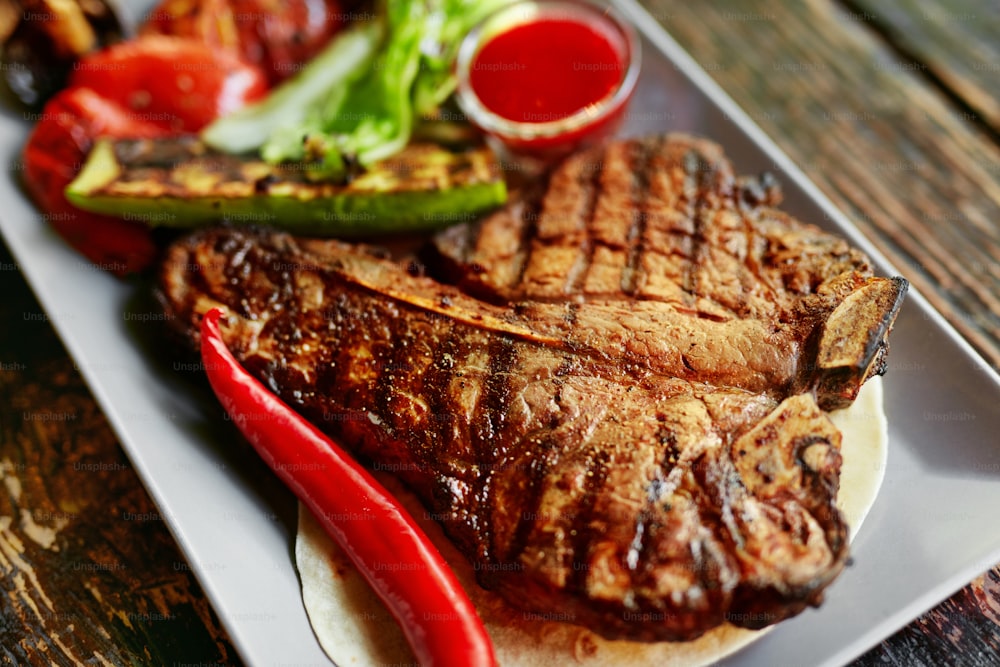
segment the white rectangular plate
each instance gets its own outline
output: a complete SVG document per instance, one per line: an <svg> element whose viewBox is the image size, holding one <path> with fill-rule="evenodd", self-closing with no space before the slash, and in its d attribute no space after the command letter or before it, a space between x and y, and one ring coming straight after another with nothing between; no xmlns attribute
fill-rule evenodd
<svg viewBox="0 0 1000 667"><path fill-rule="evenodd" d="M148 347L157 314L135 295L145 287L117 281L74 254L52 231L24 195L19 184L19 152L30 128L26 119L7 108L0 114L0 162L8 167L0 180L0 228L20 267L85 378L247 664L252 665L329 665L310 629L302 604L292 554L295 525L295 501L241 441L209 395L183 376L195 373ZM851 660L1000 560L1000 537L994 512L1000 504L1000 380L922 299L911 291L894 331L885 391L890 427L890 451L883 489L853 548L854 565L830 588L825 604L782 624L755 644L724 661L724 665L839 665ZM644 70L624 133L633 135L672 130L697 133L721 143L741 174L770 170L780 176L790 214L841 232L874 258L881 273L898 273L633 0L616 3L644 34Z"/></svg>

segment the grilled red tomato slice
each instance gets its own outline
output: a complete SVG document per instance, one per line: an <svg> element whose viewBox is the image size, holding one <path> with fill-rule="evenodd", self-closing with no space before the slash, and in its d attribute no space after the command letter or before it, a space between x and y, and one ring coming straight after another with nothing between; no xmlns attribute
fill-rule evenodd
<svg viewBox="0 0 1000 667"><path fill-rule="evenodd" d="M266 93L265 77L255 66L244 63L239 57L188 39L169 37L152 37L119 44L87 57L76 64L70 86L48 102L23 151L25 186L45 218L73 247L98 266L120 276L144 270L156 259L158 251L148 227L144 223L90 213L72 207L63 192L79 171L96 138L100 135L139 138L197 131L219 115L232 111Z"/></svg>
<svg viewBox="0 0 1000 667"><path fill-rule="evenodd" d="M178 133L196 132L213 120L263 96L268 88L266 79L260 69L248 63L235 54L189 38L157 35L150 35L117 44L86 57L76 64L69 85L90 88L107 99L118 103L130 111L136 118Z"/></svg>

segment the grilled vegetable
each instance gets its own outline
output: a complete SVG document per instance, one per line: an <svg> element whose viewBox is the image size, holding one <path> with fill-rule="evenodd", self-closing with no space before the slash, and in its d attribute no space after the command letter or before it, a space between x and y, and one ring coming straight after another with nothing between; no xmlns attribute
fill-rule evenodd
<svg viewBox="0 0 1000 667"><path fill-rule="evenodd" d="M364 69L373 57L382 35L381 25L375 23L352 26L337 35L319 55L307 64L295 78L277 87L264 99L213 123L203 130L202 139L211 147L228 153L244 153L258 150L271 135L283 127L296 127L303 122L311 106L320 104L336 90L342 89L355 78L363 74Z"/></svg>
<svg viewBox="0 0 1000 667"><path fill-rule="evenodd" d="M339 0L203 0L194 3L190 0L163 0L147 16L147 22L140 27L140 34L160 34L190 37L208 45L237 54L263 71L272 85L288 78L296 73L320 51L329 39L351 16L348 5Z"/></svg>
<svg viewBox="0 0 1000 667"><path fill-rule="evenodd" d="M316 60L335 63L336 69L311 63L294 78L277 87L271 97L236 114L223 117L205 129L202 136L206 143L221 151L236 153L258 150L268 162L307 161L315 163L314 170L328 178L342 177L345 161L354 161L366 167L403 149L410 140L416 122L429 115L450 95L455 86L452 62L460 40L477 21L510 0L384 0L372 21L355 25L335 36Z"/></svg>
<svg viewBox="0 0 1000 667"><path fill-rule="evenodd" d="M191 136L156 140L102 140L95 146L78 178L66 190L68 200L79 208L144 221L151 225L189 227L220 221L274 225L301 234L356 236L387 232L428 230L469 219L504 202L507 191L494 154L484 147L455 152L434 144L412 144L397 155L377 163L348 182L310 182L303 164L271 165L259 159L213 152Z"/></svg>
<svg viewBox="0 0 1000 667"><path fill-rule="evenodd" d="M131 112L135 118L149 121L178 133L199 131L211 122L263 97L267 91L267 80L259 68L244 61L237 55L190 38L158 35L150 35L117 44L89 55L76 65L69 81L70 86L90 88L106 99L117 103Z"/></svg>
<svg viewBox="0 0 1000 667"><path fill-rule="evenodd" d="M77 210L67 201L63 191L74 179L96 136L154 137L166 134L166 129L154 123L139 119L127 109L89 89L76 87L63 90L46 103L40 122L35 126L23 149L24 186L43 214L42 218L72 246L97 266L119 275L137 272L152 264L158 252L148 228L128 221Z"/></svg>
<svg viewBox="0 0 1000 667"><path fill-rule="evenodd" d="M113 43L121 38L123 30L112 4L104 0L0 0L0 72L0 95L29 108L39 108L64 85L77 59L102 45Z"/></svg>
<svg viewBox="0 0 1000 667"><path fill-rule="evenodd" d="M142 271L154 261L158 251L148 227L131 220L97 215L74 208L65 197L64 190L75 179L95 140L100 136L144 138L167 135L180 130L196 131L220 113L237 108L247 101L260 97L266 91L263 76L256 67L242 62L235 56L187 39L158 36L121 43L82 58L75 64L70 86L48 100L22 152L25 187L44 214L43 218L71 245L98 266L120 275Z"/></svg>

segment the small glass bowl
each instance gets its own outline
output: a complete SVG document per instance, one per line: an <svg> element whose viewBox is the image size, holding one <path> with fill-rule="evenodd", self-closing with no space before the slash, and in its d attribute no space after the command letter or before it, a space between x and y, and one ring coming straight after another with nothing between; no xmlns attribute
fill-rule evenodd
<svg viewBox="0 0 1000 667"><path fill-rule="evenodd" d="M633 27L612 8L594 4L586 0L527 0L507 5L485 19L468 34L460 45L456 61L457 86L456 97L458 104L471 123L485 134L491 145L503 159L536 169L553 163L582 148L601 142L616 131L634 92L641 66L641 52L640 43ZM517 26L545 19L569 20L588 25L598 24L610 33L620 35L622 48L622 75L617 85L603 98L561 119L539 122L524 122L508 119L487 108L476 93L471 81L471 71L480 49L496 36Z"/></svg>

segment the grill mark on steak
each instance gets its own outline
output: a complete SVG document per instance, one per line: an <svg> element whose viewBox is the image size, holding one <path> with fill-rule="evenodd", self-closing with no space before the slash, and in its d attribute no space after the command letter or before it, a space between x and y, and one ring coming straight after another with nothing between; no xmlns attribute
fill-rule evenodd
<svg viewBox="0 0 1000 667"><path fill-rule="evenodd" d="M426 373L422 374L423 393L426 397L431 421L430 428L441 443L451 440L469 442L467 432L465 438L451 438L455 430L463 428L460 422L462 410L465 406L460 399L455 399L451 394L453 383L468 381L456 377L460 370L467 367L466 360L467 350L462 349L465 337L455 330L451 330L441 341L437 349L425 356L432 360ZM408 368L409 373L416 374L416 368Z"/></svg>
<svg viewBox="0 0 1000 667"><path fill-rule="evenodd" d="M521 222L521 232L518 236L519 244L515 256L514 264L516 268L514 272L514 279L497 286L506 289L515 289L525 281L525 275L531 261L535 238L537 234L541 209L541 198L535 197L526 199L520 204L519 213L519 218Z"/></svg>
<svg viewBox="0 0 1000 667"><path fill-rule="evenodd" d="M590 459L581 500L577 505L578 515L573 517L573 523L579 527L575 536L571 536L573 558L571 562L572 572L567 589L574 591L577 595L586 596L587 585L591 560L591 537L587 531L598 521L597 506L600 491L605 485L608 475L608 453L602 451Z"/></svg>
<svg viewBox="0 0 1000 667"><path fill-rule="evenodd" d="M645 251L647 222L651 182L650 173L651 162L660 148L660 142L653 145L642 144L634 145L630 161L632 168L632 217L626 239L629 245L626 262L622 272L621 283L621 292L632 297L638 290L641 277L640 271L641 259Z"/></svg>
<svg viewBox="0 0 1000 667"><path fill-rule="evenodd" d="M602 173L600 167L583 171L580 175L580 186L585 203L580 213L580 221L578 225L582 231L577 256L567 277L564 293L570 294L579 292L582 287L593 264L594 247L593 228L596 215L598 200L602 193L599 183ZM605 159L606 153L602 153L596 164L601 165Z"/></svg>
<svg viewBox="0 0 1000 667"><path fill-rule="evenodd" d="M517 365L518 355L516 346L507 338L497 338L489 342L489 373L487 377L479 413L484 419L478 420L488 428L479 432L475 449L481 475L485 482L481 490L481 501L494 515L499 508L491 506L495 501L495 496L486 493L503 459L500 451L506 416L509 411L512 398L511 374ZM484 563L496 563L498 554L505 554L505 561L513 562L509 550L504 550L496 543L494 535L491 531L485 541L490 543L490 553L485 555Z"/></svg>
<svg viewBox="0 0 1000 667"><path fill-rule="evenodd" d="M609 144L590 218L552 220L555 210L583 211L579 175L600 153L572 157L534 197L437 239L455 284L410 271L363 247L238 229L203 230L171 245L160 279L168 323L196 345L200 315L218 304L227 310L226 342L251 372L363 459L394 468L433 513L443 515L446 533L476 566L480 579L516 605L538 612L561 612L609 637L654 640L692 639L727 619L743 625L777 622L817 602L847 561L846 525L834 506L839 470L839 434L820 408L848 403L866 377L883 365L886 338L906 286L901 279L874 278L866 259L842 241L766 207L748 205L718 147L676 134L658 142L628 141ZM635 296L620 290L636 196L611 185L630 175L613 167L647 150L648 192ZM514 282L519 252L544 241L544 248L572 250L533 279ZM571 285L564 279L581 249L580 233L593 237L594 260L585 277ZM546 212L530 234L515 224L531 206ZM700 215L700 251L689 252ZM702 164L695 179L690 154Z"/></svg>
<svg viewBox="0 0 1000 667"><path fill-rule="evenodd" d="M517 563L526 550L537 519L542 516L543 509L542 502L543 483L547 480L551 466L558 460L560 452L557 441L544 436L538 437L529 434L528 438L537 455L530 458L523 467L522 471L526 474L526 484L522 489L524 501L522 514L518 517L517 524L504 557L504 563L509 564ZM553 400L557 405L561 403L562 385L557 383Z"/></svg>
<svg viewBox="0 0 1000 667"><path fill-rule="evenodd" d="M694 151L686 153L683 162L685 183L684 190L686 199L688 203L688 217L693 223L693 229L689 238L688 261L685 268L683 287L690 294L698 294L699 282L697 276L697 272L701 264L701 255L704 242L704 226L705 204L704 200L707 166Z"/></svg>

